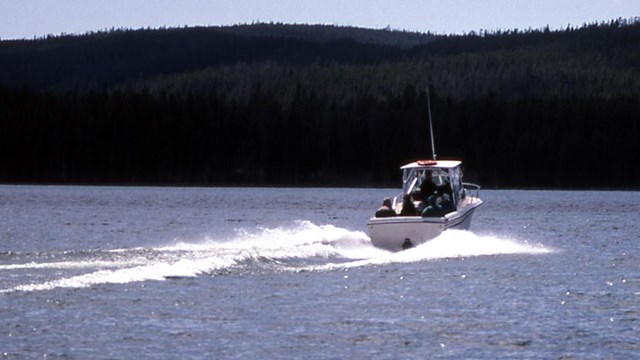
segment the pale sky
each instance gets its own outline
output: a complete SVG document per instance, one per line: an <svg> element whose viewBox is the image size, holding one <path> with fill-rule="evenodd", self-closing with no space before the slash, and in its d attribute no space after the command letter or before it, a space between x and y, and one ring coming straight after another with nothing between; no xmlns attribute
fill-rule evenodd
<svg viewBox="0 0 640 360"><path fill-rule="evenodd" d="M463 33L482 30L542 28L549 24L551 29L560 29L571 25L577 27L589 22L640 16L640 0L276 0L0 0L0 39L13 39L41 37L46 35L77 34L114 28L145 28L220 25L259 22L281 22L285 23L343 25L379 29L389 26L393 29L444 34Z"/></svg>

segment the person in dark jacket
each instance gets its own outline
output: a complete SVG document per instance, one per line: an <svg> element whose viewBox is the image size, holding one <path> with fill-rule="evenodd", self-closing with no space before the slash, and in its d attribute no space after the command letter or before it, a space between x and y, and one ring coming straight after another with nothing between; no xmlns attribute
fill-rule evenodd
<svg viewBox="0 0 640 360"><path fill-rule="evenodd" d="M440 205L444 213L446 214L457 210L456 207L451 200L450 194L444 193L441 198L442 198Z"/></svg>
<svg viewBox="0 0 640 360"><path fill-rule="evenodd" d="M409 194L405 194L403 197L403 201L402 208L400 215L401 216L415 216L417 215L415 206Z"/></svg>
<svg viewBox="0 0 640 360"><path fill-rule="evenodd" d="M376 211L375 216L376 217L390 217L397 216L395 212L392 208L391 201L389 198L385 198L381 207Z"/></svg>
<svg viewBox="0 0 640 360"><path fill-rule="evenodd" d="M428 202L429 205L425 208L421 214L422 217L441 217L445 215L444 211L440 204L440 197L436 194L434 194L429 197Z"/></svg>
<svg viewBox="0 0 640 360"><path fill-rule="evenodd" d="M420 189L423 197L426 201L437 189L437 187L433 181L431 172L425 172L425 177L422 181L420 185Z"/></svg>

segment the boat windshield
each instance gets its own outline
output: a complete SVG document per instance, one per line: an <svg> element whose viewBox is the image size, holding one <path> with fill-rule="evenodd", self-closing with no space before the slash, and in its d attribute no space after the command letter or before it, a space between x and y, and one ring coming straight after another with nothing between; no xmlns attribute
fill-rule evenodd
<svg viewBox="0 0 640 360"><path fill-rule="evenodd" d="M408 168L403 170L403 188L404 194L410 194L420 187L423 182L430 177L433 184L437 187L445 186L452 192L454 204L457 204L462 190L462 173L459 166L451 168L425 167Z"/></svg>

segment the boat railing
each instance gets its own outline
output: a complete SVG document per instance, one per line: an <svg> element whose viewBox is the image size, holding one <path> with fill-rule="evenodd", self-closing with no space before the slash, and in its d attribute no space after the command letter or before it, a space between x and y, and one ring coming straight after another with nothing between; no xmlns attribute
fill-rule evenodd
<svg viewBox="0 0 640 360"><path fill-rule="evenodd" d="M479 193L481 188L479 185L471 183L463 183L463 188L467 196L470 196L475 198L479 198Z"/></svg>
<svg viewBox="0 0 640 360"><path fill-rule="evenodd" d="M403 201L404 192L399 194L393 197L392 205L392 209L397 210L402 203Z"/></svg>

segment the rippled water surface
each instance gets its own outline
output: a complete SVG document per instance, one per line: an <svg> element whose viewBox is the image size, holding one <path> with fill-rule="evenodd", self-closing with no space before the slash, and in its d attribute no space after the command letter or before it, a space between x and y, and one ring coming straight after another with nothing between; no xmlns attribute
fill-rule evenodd
<svg viewBox="0 0 640 360"><path fill-rule="evenodd" d="M0 357L9 359L252 358L348 359L447 358L636 358L640 352L640 192L520 191L481 191L484 204L475 214L471 232L449 231L428 243L401 253L390 253L371 247L364 223L390 190L376 189L161 188L0 186Z"/></svg>

